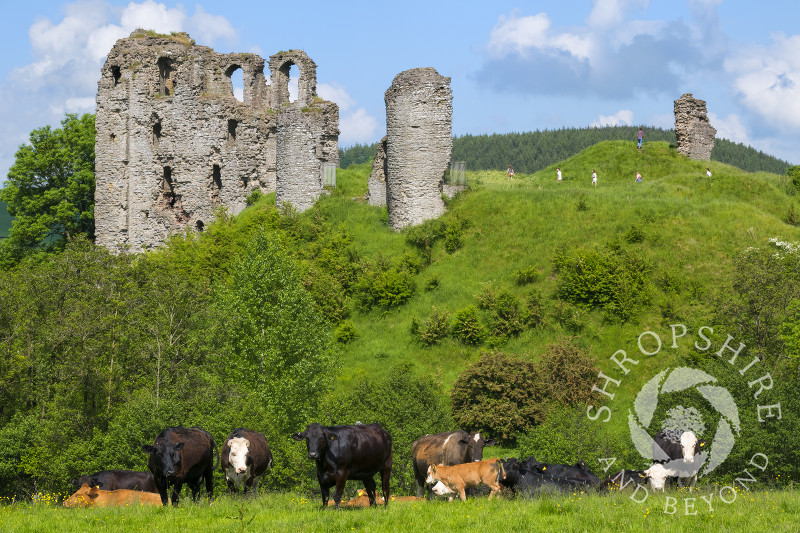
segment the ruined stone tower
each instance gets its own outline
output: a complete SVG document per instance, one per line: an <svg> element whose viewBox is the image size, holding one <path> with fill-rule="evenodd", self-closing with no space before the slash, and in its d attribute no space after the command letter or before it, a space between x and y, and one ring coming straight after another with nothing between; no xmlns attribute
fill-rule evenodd
<svg viewBox="0 0 800 533"><path fill-rule="evenodd" d="M707 114L706 101L693 98L691 93L682 94L680 99L674 101L675 129L678 152L694 160L710 160L715 140L716 129L711 126Z"/></svg>
<svg viewBox="0 0 800 533"><path fill-rule="evenodd" d="M386 198L390 226L397 230L422 223L426 220L438 217L444 213L445 207L441 196L444 174L448 167L452 149L452 95L449 78L441 76L432 68L418 68L402 72L395 77L390 88L385 93L387 129L386 162Z"/></svg>
<svg viewBox="0 0 800 533"><path fill-rule="evenodd" d="M188 227L202 231L220 205L235 215L246 206L246 197L256 189L266 193L284 189L283 200L293 202L302 195L293 192L298 189L312 191L305 196L316 198L322 188L317 186L322 162L338 162L338 106L316 97L316 64L300 49L271 56L269 85L264 75L265 60L254 54L220 54L207 47L195 45L187 34L160 35L137 29L127 38L118 40L107 57L98 86L96 120L96 177L95 210L97 243L114 251L127 246L134 251L153 248L164 242L168 235ZM290 66L297 65L299 72L298 99L290 104L288 88ZM234 96L231 76L241 68L244 84L242 103ZM305 149L294 153L299 142Z"/></svg>
<svg viewBox="0 0 800 533"><path fill-rule="evenodd" d="M368 205L381 206L386 206L386 173L387 163L386 158L387 136L384 136L378 145L373 161L370 175L368 179Z"/></svg>

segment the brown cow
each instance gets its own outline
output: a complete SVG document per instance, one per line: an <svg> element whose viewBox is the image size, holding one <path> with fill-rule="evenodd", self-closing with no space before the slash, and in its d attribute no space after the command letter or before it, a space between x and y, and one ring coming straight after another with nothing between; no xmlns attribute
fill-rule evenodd
<svg viewBox="0 0 800 533"><path fill-rule="evenodd" d="M360 488L357 492L357 497L350 500L341 502L341 506L348 507L368 507L370 504L366 490ZM417 502L424 501L424 499L413 496L390 496L390 501L395 502L408 502L406 501ZM384 503L384 499L376 494L376 504L380 505Z"/></svg>
<svg viewBox="0 0 800 533"><path fill-rule="evenodd" d="M432 465L441 465L448 466L482 460L484 447L496 444L493 439L487 440L478 432L470 434L462 430L423 436L412 444L412 462L417 488L417 497L425 496L425 481L428 468ZM431 497L431 490L428 486L427 497Z"/></svg>
<svg viewBox="0 0 800 533"><path fill-rule="evenodd" d="M162 506L160 495L157 493L140 491L138 490L120 489L111 491L101 490L96 487L91 487L85 482L80 489L63 502L64 507L104 507L134 505L145 505Z"/></svg>
<svg viewBox="0 0 800 533"><path fill-rule="evenodd" d="M439 481L450 490L457 493L462 501L466 500L465 489L475 487L482 483L488 486L491 490L489 497L490 501L502 489L498 479L505 478L505 474L501 463L496 458L451 466L431 465L428 469L426 483L433 484Z"/></svg>

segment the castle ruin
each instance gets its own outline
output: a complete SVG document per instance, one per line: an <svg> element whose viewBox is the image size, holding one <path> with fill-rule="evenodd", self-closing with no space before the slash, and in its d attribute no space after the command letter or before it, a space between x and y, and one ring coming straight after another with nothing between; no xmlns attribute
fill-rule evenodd
<svg viewBox="0 0 800 533"><path fill-rule="evenodd" d="M386 201L390 226L397 230L422 223L426 220L439 217L446 211L442 196L442 189L445 173L448 167L452 150L452 93L450 87L450 78L439 75L434 68L410 69L398 74L385 94L387 130L386 153Z"/></svg>
<svg viewBox="0 0 800 533"><path fill-rule="evenodd" d="M678 152L692 159L700 161L709 161L715 142L716 129L712 127L709 121L705 101L693 98L692 93L685 93L679 99L674 101L675 131Z"/></svg>
<svg viewBox="0 0 800 533"><path fill-rule="evenodd" d="M269 84L264 75L265 59L250 53L219 54L208 47L196 45L186 34L160 35L139 29L114 45L102 69L97 93L95 166L96 176L95 211L97 244L113 250L129 247L133 251L157 247L171 234L189 227L201 231L221 206L234 215L245 209L247 196L256 190L266 193L276 191L277 203L289 202L301 211L311 206L322 192L322 163L338 163L338 106L316 96L316 65L302 50L289 50L269 57ZM299 72L297 100L290 102L288 86L290 69L295 64ZM243 102L235 98L231 78L241 68L243 79Z"/></svg>

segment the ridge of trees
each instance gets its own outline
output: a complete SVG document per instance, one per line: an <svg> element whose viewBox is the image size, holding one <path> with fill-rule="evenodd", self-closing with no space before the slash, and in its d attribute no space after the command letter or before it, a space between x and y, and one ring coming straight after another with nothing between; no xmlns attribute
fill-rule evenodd
<svg viewBox="0 0 800 533"><path fill-rule="evenodd" d="M637 126L611 126L603 127L567 128L519 133L466 135L453 138L452 160L466 161L468 170L501 170L511 164L517 172L532 173L564 160L601 141L614 140L636 140ZM717 137L711 156L712 160L732 165L750 172L764 171L779 174L786 174L789 163L748 146ZM373 158L378 145L374 144L357 144L339 151L341 169L355 163L364 163ZM643 127L645 141L659 141L676 142L674 130L650 127Z"/></svg>

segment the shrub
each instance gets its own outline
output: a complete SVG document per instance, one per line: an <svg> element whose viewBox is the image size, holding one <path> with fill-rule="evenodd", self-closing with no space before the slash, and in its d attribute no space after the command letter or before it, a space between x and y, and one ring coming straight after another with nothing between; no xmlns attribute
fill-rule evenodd
<svg viewBox="0 0 800 533"><path fill-rule="evenodd" d="M510 357L498 352L482 353L480 359L463 371L456 380L451 393L453 417L457 425L465 429L483 431L496 438L506 441L512 441L526 428L539 423L544 419L545 409L544 401L545 393L536 377L536 364L517 357Z"/></svg>
<svg viewBox="0 0 800 533"><path fill-rule="evenodd" d="M584 196L581 196L576 206L577 210L581 212L589 211L588 210L589 208Z"/></svg>
<svg viewBox="0 0 800 533"><path fill-rule="evenodd" d="M335 331L334 336L337 342L344 344L348 343L356 339L359 335L356 329L354 324L350 320L346 320L341 322Z"/></svg>
<svg viewBox="0 0 800 533"><path fill-rule="evenodd" d="M631 226L626 232L624 236L625 241L632 244L642 242L645 237L644 231L638 226Z"/></svg>
<svg viewBox="0 0 800 533"><path fill-rule="evenodd" d="M469 227L469 221L456 218L453 218L447 223L444 231L445 243L445 248L448 253L452 254L463 246L463 230Z"/></svg>
<svg viewBox="0 0 800 533"><path fill-rule="evenodd" d="M535 282L539 280L539 273L537 268L533 265L527 268L517 270L514 274L514 276L518 285L522 285L529 284Z"/></svg>
<svg viewBox="0 0 800 533"><path fill-rule="evenodd" d="M439 287L441 281L439 277L437 276L432 276L425 284L424 289L427 293L428 292L432 291Z"/></svg>
<svg viewBox="0 0 800 533"><path fill-rule="evenodd" d="M800 214L795 209L795 205L791 204L790 208L786 215L785 222L793 226L797 226L800 225Z"/></svg>
<svg viewBox="0 0 800 533"><path fill-rule="evenodd" d="M387 309L400 306L413 296L416 290L416 282L410 273L393 268L379 272L364 276L358 285L358 300L362 309L367 310L377 306Z"/></svg>
<svg viewBox="0 0 800 533"><path fill-rule="evenodd" d="M431 219L419 225L406 230L406 242L419 250L425 260L426 264L430 265L432 261L432 256L434 244L445 234L445 225L440 219Z"/></svg>
<svg viewBox="0 0 800 533"><path fill-rule="evenodd" d="M425 322L424 327L420 327L418 322L416 326L416 335L421 342L426 346L430 346L439 343L448 335L449 329L449 315L446 310L439 311L434 307L434 311L430 318Z"/></svg>
<svg viewBox="0 0 800 533"><path fill-rule="evenodd" d="M586 403L592 396L592 386L597 378L598 370L595 365L594 359L578 347L569 339L561 339L560 341L547 347L538 364L538 377L548 389L548 401L571 406Z"/></svg>
<svg viewBox="0 0 800 533"><path fill-rule="evenodd" d="M478 346L485 339L486 332L477 315L478 311L476 307L470 306L460 311L455 315L452 328L452 333L455 338L465 344Z"/></svg>
<svg viewBox="0 0 800 533"><path fill-rule="evenodd" d="M525 326L526 318L521 311L518 297L507 291L502 291L497 296L492 309L490 334L499 340L506 341L512 337L516 336L524 330Z"/></svg>
<svg viewBox="0 0 800 533"><path fill-rule="evenodd" d="M496 302L497 296L497 291L490 282L486 283L481 291L476 297L478 299L480 308L486 310L490 310L494 308Z"/></svg>
<svg viewBox="0 0 800 533"><path fill-rule="evenodd" d="M529 293L526 302L526 325L529 327L539 327L543 324L546 311L544 299L540 291L536 289L532 289Z"/></svg>
<svg viewBox="0 0 800 533"><path fill-rule="evenodd" d="M254 189L246 198L246 204L249 206L255 205L264 195L260 189Z"/></svg>

